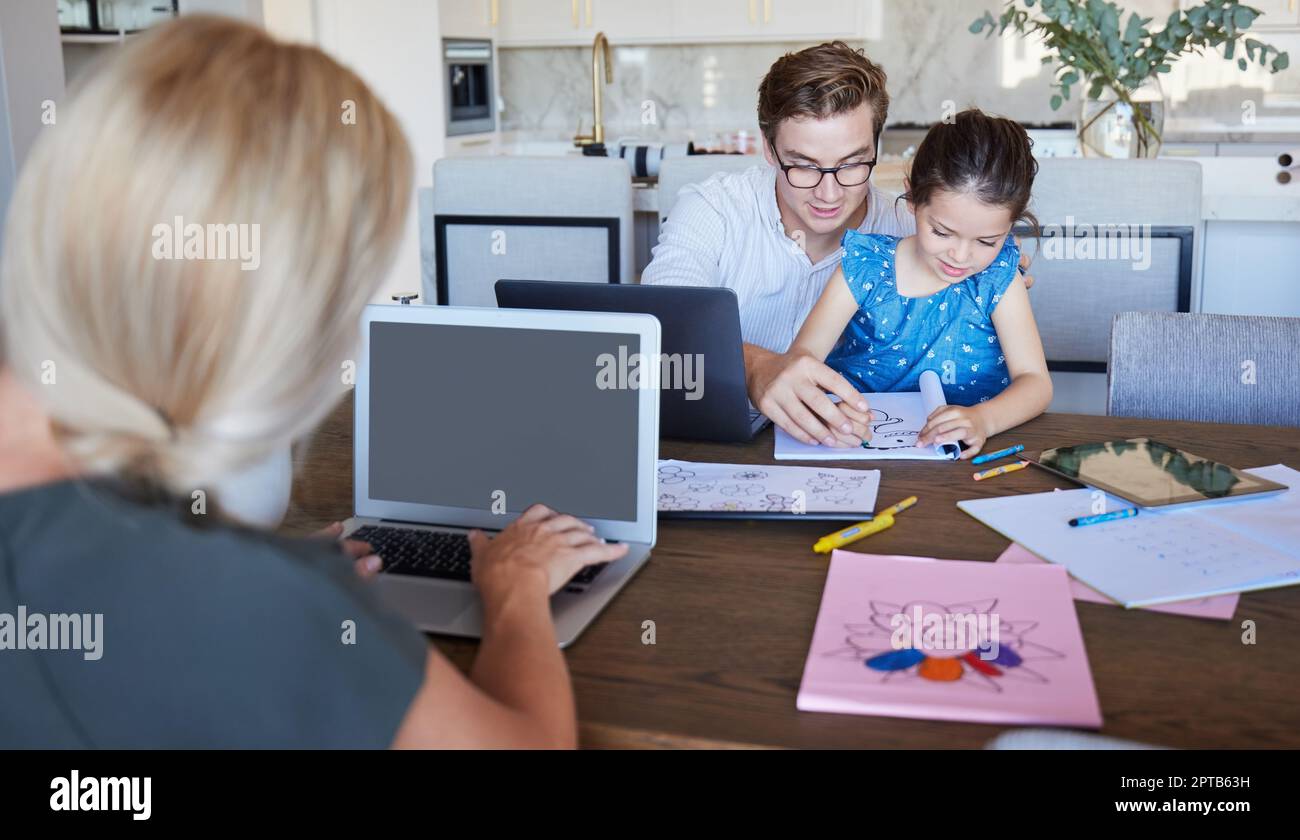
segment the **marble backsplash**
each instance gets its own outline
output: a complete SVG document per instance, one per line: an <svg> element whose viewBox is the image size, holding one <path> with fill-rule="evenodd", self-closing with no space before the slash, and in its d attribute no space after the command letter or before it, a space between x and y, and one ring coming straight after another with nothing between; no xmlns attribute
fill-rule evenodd
<svg viewBox="0 0 1300 840"><path fill-rule="evenodd" d="M1052 112L1049 70L1040 63L1040 48L1009 33L1004 39L972 35L966 27L986 9L997 11L997 0L887 0L884 10L884 37L855 44L887 69L891 99L889 123L931 123L940 118L948 100L959 108L973 106L1029 123L1072 122L1077 110L1072 102ZM803 44L752 44L614 46L614 83L604 88L606 136L611 142L624 135L651 140L711 142L737 130L756 131L756 89L774 59ZM1245 72L1216 55L1184 57L1162 79L1172 118L1209 120L1230 125L1242 124L1243 103L1249 101L1256 117L1300 117L1300 33L1261 31L1253 36L1291 52L1293 67L1273 76L1254 66ZM498 52L502 104L501 129L559 137L573 136L581 117L584 132L591 129L590 48L503 48ZM1120 5L1163 21L1178 0L1129 0Z"/></svg>

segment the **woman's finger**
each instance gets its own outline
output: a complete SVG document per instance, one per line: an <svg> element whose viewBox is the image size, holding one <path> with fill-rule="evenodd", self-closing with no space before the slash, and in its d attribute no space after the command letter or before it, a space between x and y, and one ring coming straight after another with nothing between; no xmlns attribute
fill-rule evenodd
<svg viewBox="0 0 1300 840"><path fill-rule="evenodd" d="M344 553L354 559L362 558L373 553L373 548L368 542L351 539L341 540L340 545Z"/></svg>
<svg viewBox="0 0 1300 840"><path fill-rule="evenodd" d="M354 560L354 567L358 576L364 579L368 579L372 578L379 573L382 567L382 559L377 555L372 554Z"/></svg>
<svg viewBox="0 0 1300 840"><path fill-rule="evenodd" d="M624 556L628 550L628 545L624 543L615 543L595 542L595 543L575 549L575 555L583 567L596 564L612 562Z"/></svg>
<svg viewBox="0 0 1300 840"><path fill-rule="evenodd" d="M559 514L546 521L542 526L543 531L554 533L562 533L574 530L589 533L594 532L594 527L576 517L565 514Z"/></svg>
<svg viewBox="0 0 1300 840"><path fill-rule="evenodd" d="M343 525L341 521L336 521L313 533L313 537L318 537L332 539L337 539L343 533Z"/></svg>
<svg viewBox="0 0 1300 840"><path fill-rule="evenodd" d="M546 506L539 503L531 506L522 513L517 521L526 522L543 521L555 515L555 512Z"/></svg>
<svg viewBox="0 0 1300 840"><path fill-rule="evenodd" d="M597 537L594 532L581 529L572 529L556 535L557 539L561 540L564 545L571 547L576 547L586 545L590 543L601 541L601 538Z"/></svg>

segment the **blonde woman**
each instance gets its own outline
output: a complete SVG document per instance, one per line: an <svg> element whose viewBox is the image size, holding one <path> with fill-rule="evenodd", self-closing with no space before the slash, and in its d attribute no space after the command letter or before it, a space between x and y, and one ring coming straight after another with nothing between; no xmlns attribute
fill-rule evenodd
<svg viewBox="0 0 1300 840"><path fill-rule="evenodd" d="M357 321L389 263L409 201L411 156L397 121L355 75L314 48L276 43L258 29L219 18L184 18L132 40L45 129L20 177L6 220L0 299L0 747L571 746L576 742L574 703L566 669L554 639L547 596L583 566L614 559L626 549L597 542L583 523L538 506L494 539L472 535L487 627L476 663L468 679L430 647L418 632L382 610L335 542L289 539L223 524L219 513L193 517L192 493L264 460L310 430L341 397L340 363L354 352ZM86 620L79 650L50 650L49 638L31 636L32 616L78 615ZM209 249L227 234L233 253L168 252L165 237L190 224L236 226L204 241ZM3 617L28 616L7 646ZM355 644L342 644L342 626L355 621ZM339 119L343 102L355 105L355 121Z"/></svg>

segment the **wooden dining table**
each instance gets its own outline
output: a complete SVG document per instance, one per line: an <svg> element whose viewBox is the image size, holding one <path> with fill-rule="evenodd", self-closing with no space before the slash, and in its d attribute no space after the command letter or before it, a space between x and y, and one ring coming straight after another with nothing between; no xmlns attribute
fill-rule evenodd
<svg viewBox="0 0 1300 840"><path fill-rule="evenodd" d="M811 551L814 540L839 526L828 522L661 520L651 559L566 653L577 701L583 747L824 748L980 748L1006 726L797 711L796 698L830 560ZM1300 586L1244 593L1231 621L1195 618L1080 601L1076 607L1104 720L1101 735L1178 748L1300 747ZM920 499L892 528L850 547L862 552L990 562L1008 547L1008 540L955 507L959 500L1069 488L1077 485L1035 467L974 483L970 462L886 461L870 465L881 470L880 505L915 495ZM1295 429L1047 413L986 443L986 452L1021 442L1028 453L1081 442L1146 436L1243 469L1280 463L1300 469L1300 436ZM349 396L295 452L296 477L284 532L302 535L352 513L352 400ZM770 428L746 444L662 440L659 457L704 462L771 465L774 439ZM467 671L478 646L470 640L431 636L432 644ZM654 644L647 644L646 621L654 622ZM862 462L831 462L824 466L863 467ZM1253 644L1243 627L1253 621Z"/></svg>

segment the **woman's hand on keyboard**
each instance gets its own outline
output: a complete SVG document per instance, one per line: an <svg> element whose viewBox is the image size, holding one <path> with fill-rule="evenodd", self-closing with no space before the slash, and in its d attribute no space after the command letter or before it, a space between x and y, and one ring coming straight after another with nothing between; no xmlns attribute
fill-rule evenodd
<svg viewBox="0 0 1300 840"><path fill-rule="evenodd" d="M382 561L369 544L360 540L347 539L340 542L340 547L346 555L353 559L355 571L363 580L372 578L382 569ZM314 536L338 540L343 531L343 523L337 521L315 533Z"/></svg>
<svg viewBox="0 0 1300 840"><path fill-rule="evenodd" d="M548 595L558 590L585 567L617 560L628 551L626 544L606 543L595 535L593 527L575 517L558 513L542 505L533 505L493 539L477 529L469 533L469 540L473 555L472 578L488 607L519 587L544 586Z"/></svg>

